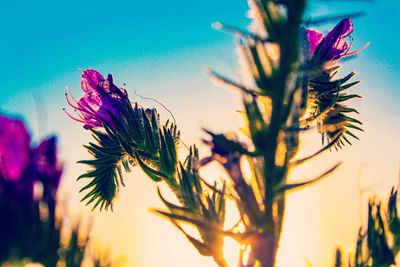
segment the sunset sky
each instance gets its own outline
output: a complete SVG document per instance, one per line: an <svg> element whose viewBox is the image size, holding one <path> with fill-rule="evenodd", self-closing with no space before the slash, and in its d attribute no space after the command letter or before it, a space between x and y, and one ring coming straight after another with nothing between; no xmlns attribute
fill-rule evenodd
<svg viewBox="0 0 400 267"><path fill-rule="evenodd" d="M35 140L52 133L58 134L62 158L65 163L65 173L60 196L70 204L70 212L76 214L83 212L78 191L84 183L74 181L86 168L74 162L89 157L82 146L90 140L90 134L63 113L62 108L66 106L64 95L67 85L76 97L80 96L80 76L83 69L94 68L105 74L110 72L118 85L124 84L133 99L149 106L159 108L165 120L170 116L152 101L140 99L134 92L159 100L174 113L185 144L200 143L202 126L217 131L237 130L242 121L235 110L241 108L238 94L212 84L206 73L207 66L234 77L238 74L234 39L231 35L213 30L210 24L216 20L246 29L250 21L246 18L247 4L245 0L213 0L93 1L23 1L1 0L0 5L0 48L1 54L0 111L24 117L29 125ZM364 98L352 102L361 113L359 117L364 123L365 132L360 134L361 140L339 152L331 152L293 173L293 179L311 178L340 160L344 162L343 166L326 180L305 190L291 194L288 198L288 211L277 266L306 266L308 261L317 267L331 264L336 245L341 245L347 253L353 250L357 232L366 210L367 198L372 192L385 199L391 186L398 184L400 163L400 86L397 80L400 76L399 30L400 20L400 2L395 0L377 0L372 2L316 1L309 2L306 17L334 14L345 14L364 10L366 15L354 20L355 28L353 46L355 50L370 41L370 46L353 60L344 63L342 74L355 70L362 83L352 88L352 92L361 94ZM114 255L124 256L128 267L195 267L214 266L212 260L201 256L169 222L151 213L150 208L163 208L156 194L156 185L136 169L125 177L127 187L122 189L113 212L95 213L94 235L101 244L109 246ZM302 154L308 155L320 148L320 135L312 133L304 136ZM217 179L225 175L214 166L203 171L205 176ZM235 245L227 243L228 259L235 260ZM326 32L335 24L328 24L318 29ZM203 156L208 152L201 148Z"/></svg>

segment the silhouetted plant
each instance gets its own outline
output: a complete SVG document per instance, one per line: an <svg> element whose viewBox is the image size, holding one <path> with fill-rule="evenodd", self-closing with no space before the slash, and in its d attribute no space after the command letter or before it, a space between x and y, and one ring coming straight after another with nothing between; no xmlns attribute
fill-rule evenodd
<svg viewBox="0 0 400 267"><path fill-rule="evenodd" d="M71 227L65 227L65 212L57 213L57 192L61 178L63 167L58 158L55 136L45 139L37 146L32 147L29 133L25 125L21 120L2 115L0 115L0 243L0 267L7 263L24 266L25 263L33 262L42 264L46 266L60 266L73 267L81 265L89 248L89 228L83 231L79 225ZM97 258L86 256L87 262L100 262ZM69 237L63 237L60 231L69 232ZM81 235L86 231L86 236ZM109 266L103 264L97 266Z"/></svg>
<svg viewBox="0 0 400 267"><path fill-rule="evenodd" d="M79 117L68 114L91 131L96 142L85 145L93 159L80 161L92 168L77 179L88 179L88 184L81 189L85 194L82 200L102 210L112 208L113 202L123 182L122 169L129 171L131 167L138 166L155 182L165 182L176 196L179 203L169 202L158 189L160 197L167 207L167 211L156 210L158 213L168 218L188 239L202 255L211 256L219 266L227 266L222 251L224 237L229 236L248 248L249 254L247 262L240 262L240 266L253 266L270 267L274 266L284 218L287 193L308 186L333 172L341 163L335 164L317 177L295 183L289 183L288 178L292 170L332 148L342 148L346 143L351 144L349 137L358 138L352 130L361 131L361 122L351 116L356 110L344 104L349 100L360 96L346 93L347 89L358 83L350 81L354 73L336 79L340 60L359 51L349 52L351 44L344 39L353 32L353 22L348 18L341 20L326 36L314 30L307 29L303 19L306 0L250 0L253 23L253 32L236 29L216 22L216 28L234 33L238 38L238 46L249 76L246 85L210 70L211 77L226 85L238 90L242 99L243 111L246 121L243 135L224 134L207 131L209 139L204 142L210 147L210 155L204 158L199 157L196 147L192 145L186 158L179 154L180 134L175 123L161 121L156 110L143 107L137 103L132 104L126 91L114 85L112 75L105 78L98 72L90 69L83 72L81 86L85 94L80 100L68 101ZM298 159L297 153L301 148L299 139L302 131L313 129L315 124L326 143L324 147L307 157ZM227 183L209 185L199 175L199 169L214 160L221 165L227 174ZM240 215L239 225L245 230L224 228L225 204L228 197L234 200ZM200 234L196 239L184 230L183 223L194 225ZM251 166L251 182L245 179L243 173L244 160Z"/></svg>
<svg viewBox="0 0 400 267"><path fill-rule="evenodd" d="M393 188L392 187L387 206L382 209L382 203L375 200L376 199L371 199L368 205L368 212L367 225L366 229L360 228L356 245L354 258L350 256L348 265L344 264L342 259L343 257L340 249L338 249L335 258L336 266L341 267L347 266L352 267L385 267L394 266L396 263L395 259L399 255L400 245L400 218L397 207L398 197L398 190Z"/></svg>

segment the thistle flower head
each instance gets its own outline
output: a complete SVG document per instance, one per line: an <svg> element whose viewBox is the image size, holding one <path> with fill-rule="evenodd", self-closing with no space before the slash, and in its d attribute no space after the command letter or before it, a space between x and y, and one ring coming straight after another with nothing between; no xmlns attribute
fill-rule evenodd
<svg viewBox="0 0 400 267"><path fill-rule="evenodd" d="M368 44L361 48L357 50L349 52L351 48L351 44L344 39L347 37L353 32L354 28L352 21L348 17L340 21L324 38L323 34L315 30L309 29L306 30L307 37L309 45L310 56L318 63L322 63L330 61L334 61L338 60L343 57L349 56L357 53L365 48Z"/></svg>
<svg viewBox="0 0 400 267"><path fill-rule="evenodd" d="M84 94L77 102L70 93L70 97L66 94L67 103L73 108L77 116L75 117L66 112L67 115L76 121L84 123L84 129L91 129L96 127L100 127L105 123L112 127L112 117L118 118L121 114L121 109L128 97L127 92L113 84L113 77L109 74L106 80L98 71L91 69L87 69L82 73L81 87L84 92Z"/></svg>
<svg viewBox="0 0 400 267"><path fill-rule="evenodd" d="M310 113L309 122L316 120L319 132L322 134L322 140L336 140L335 147L342 147L345 142L351 145L351 142L347 139L346 135L351 136L357 140L359 138L349 130L352 129L362 131L358 125L363 125L360 121L350 116L351 113L358 113L357 110L347 107L343 102L361 96L354 94L349 94L345 91L359 82L348 82L355 75L354 71L341 79L335 79L339 66L335 65L341 58L353 55L368 47L369 43L357 50L351 51L351 43L345 40L354 30L353 22L350 19L346 18L340 21L326 36L319 32L314 30L306 30L304 36L308 45L308 51L303 54L308 54L312 65L317 68L308 74L309 81L308 86L308 105Z"/></svg>
<svg viewBox="0 0 400 267"><path fill-rule="evenodd" d="M19 181L29 164L30 156L30 136L24 124L21 120L15 119L0 115L0 177L6 181Z"/></svg>

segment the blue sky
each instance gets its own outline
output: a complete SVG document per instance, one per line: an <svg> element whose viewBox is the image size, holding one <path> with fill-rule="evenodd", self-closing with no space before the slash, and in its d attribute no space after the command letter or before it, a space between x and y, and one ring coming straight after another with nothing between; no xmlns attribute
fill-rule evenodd
<svg viewBox="0 0 400 267"><path fill-rule="evenodd" d="M0 19L1 30L0 41L0 50L3 54L0 70L4 78L0 85L3 89L1 94L3 101L9 92L17 92L37 87L66 74L75 72L79 69L130 60L160 60L166 55L174 53L178 56L183 51L212 45L216 43L223 42L226 36L217 33L210 28L210 24L217 19L230 21L235 24L244 25L246 21L243 15L246 7L245 1L232 1L205 1L183 1L179 0L165 1L47 1L17 1L1 0L0 7L3 14Z"/></svg>
<svg viewBox="0 0 400 267"><path fill-rule="evenodd" d="M89 67L103 67L104 71L115 72L112 68L106 68L110 63L114 69L120 62L137 61L139 67L146 67L140 63L152 61L162 63L169 57L204 57L209 53L209 65L215 62L215 49L213 55L212 47L230 46L233 40L228 35L211 30L210 24L217 20L242 27L246 26L248 22L244 15L246 11L246 1L211 0L197 1L180 0L164 1L39 1L23 1L1 0L0 5L2 12L0 19L0 50L2 54L0 69L3 78L0 83L0 105L22 91L33 90L46 94L45 85L52 81L71 75L79 76L77 70ZM386 74L379 68L383 82L391 85L383 89L399 95L390 80L399 75L400 55L398 48L400 33L396 29L400 23L397 13L400 7L400 2L393 0L381 0L374 3L349 4L338 1L311 1L309 14L345 13L362 10L367 12L367 16L356 20L355 46L371 41L372 45L365 53L371 66L374 61L385 66ZM353 66L364 66L365 59L360 64L354 63ZM163 70L153 75L164 75ZM175 67L171 65L165 72Z"/></svg>

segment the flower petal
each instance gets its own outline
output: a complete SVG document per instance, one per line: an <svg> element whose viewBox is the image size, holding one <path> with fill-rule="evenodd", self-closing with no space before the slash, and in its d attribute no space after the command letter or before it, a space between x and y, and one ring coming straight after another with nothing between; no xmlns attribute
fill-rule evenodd
<svg viewBox="0 0 400 267"><path fill-rule="evenodd" d="M81 83L81 87L83 90L83 91L87 93L95 91L97 87L100 82L104 81L104 77L98 72L96 70L90 69L88 69L83 72L82 77Z"/></svg>
<svg viewBox="0 0 400 267"><path fill-rule="evenodd" d="M348 18L344 18L346 19L343 19L328 33L325 39L330 40L336 41L336 40L345 38L353 32L354 28L352 21Z"/></svg>
<svg viewBox="0 0 400 267"><path fill-rule="evenodd" d="M5 116L0 115L0 174L6 181L16 181L20 179L29 164L30 150L30 136L23 122L19 120L12 119Z"/></svg>
<svg viewBox="0 0 400 267"><path fill-rule="evenodd" d="M55 136L51 137L43 140L35 150L34 148L33 166L37 174L39 179L43 182L45 189L50 191L46 193L48 193L54 197L54 195L58 188L60 182L62 171L62 167L58 161L57 156L57 147L56 143L57 141Z"/></svg>
<svg viewBox="0 0 400 267"><path fill-rule="evenodd" d="M315 30L306 30L307 38L309 45L310 54L313 55L316 49L323 39L324 38L323 34Z"/></svg>
<svg viewBox="0 0 400 267"><path fill-rule="evenodd" d="M320 50L320 54L327 60L336 59L340 58L341 54L348 52L351 46L345 41L343 39L352 33L354 29L353 22L347 18L340 21L326 36L322 42Z"/></svg>

